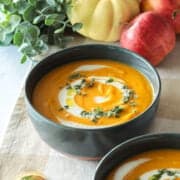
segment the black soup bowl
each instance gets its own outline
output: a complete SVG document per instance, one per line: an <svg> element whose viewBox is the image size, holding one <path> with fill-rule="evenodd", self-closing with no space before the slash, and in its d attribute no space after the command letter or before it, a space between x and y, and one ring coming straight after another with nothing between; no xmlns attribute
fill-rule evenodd
<svg viewBox="0 0 180 180"><path fill-rule="evenodd" d="M136 137L126 141L125 142L120 144L115 147L102 158L97 167L95 173L94 180L105 180L107 176L111 171L111 170L115 168L129 158L141 153L152 150L167 149L173 149L180 150L180 134L172 133L164 133L160 134L148 134Z"/></svg>
<svg viewBox="0 0 180 180"><path fill-rule="evenodd" d="M50 146L56 150L66 155L76 156L75 157L93 160L100 158L113 147L121 142L137 135L144 134L149 124L155 115L158 105L161 88L161 85L159 76L155 69L142 57L132 52L114 45L91 44L89 45L83 45L65 49L54 54L44 59L32 69L26 80L25 88L26 102L28 113L30 117L35 128L39 134L42 139ZM133 67L142 73L149 81L152 85L154 92L154 96L152 104L141 114L135 118L123 124L108 127L91 129L85 128L80 128L68 127L61 124L57 124L41 114L33 107L32 101L32 97L33 91L38 81L46 74L55 68L64 64L78 60L82 60L84 59L109 59L124 63L128 65Z"/></svg>

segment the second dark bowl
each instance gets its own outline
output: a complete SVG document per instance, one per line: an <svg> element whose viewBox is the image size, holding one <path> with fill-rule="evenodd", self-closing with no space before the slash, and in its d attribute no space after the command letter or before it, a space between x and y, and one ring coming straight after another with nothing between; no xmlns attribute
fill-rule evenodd
<svg viewBox="0 0 180 180"><path fill-rule="evenodd" d="M62 153L78 157L79 158L94 159L98 159L101 157L113 147L121 142L130 138L144 133L149 124L155 115L158 105L161 88L159 76L156 71L145 59L138 55L132 52L117 46L107 45L99 45L86 45L78 46L63 50L48 57L44 59L37 65L33 68L28 77L25 85L26 103L29 115L37 131L42 139L53 148ZM78 60L82 60L85 59L110 59L124 63L129 65L135 68L146 76L149 80L154 90L154 99L152 103L146 111L135 118L123 124L110 127L100 128L94 129L90 129L67 127L63 125L55 123L36 111L32 104L32 95L34 88L39 80L46 74L53 69L66 63L72 62Z"/></svg>
<svg viewBox="0 0 180 180"><path fill-rule="evenodd" d="M110 171L129 158L146 151L160 149L176 149L180 150L180 134L172 133L163 133L161 134L149 134L133 138L125 142L120 144L113 148L110 152L106 154L102 160L100 161L95 173L94 180L105 180Z"/></svg>

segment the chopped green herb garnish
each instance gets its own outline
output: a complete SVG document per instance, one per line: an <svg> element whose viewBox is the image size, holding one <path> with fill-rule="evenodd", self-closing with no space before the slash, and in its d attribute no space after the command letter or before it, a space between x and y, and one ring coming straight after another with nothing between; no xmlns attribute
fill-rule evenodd
<svg viewBox="0 0 180 180"><path fill-rule="evenodd" d="M100 108L99 107L94 109L91 111L90 112L86 111L82 111L81 114L82 117L90 119L94 122L97 122L97 120L103 117L107 117L109 118L113 117L118 118L120 116L120 112L124 109L119 106L115 106L115 107L108 111L104 111Z"/></svg>
<svg viewBox="0 0 180 180"><path fill-rule="evenodd" d="M113 78L109 78L106 82L107 83L111 83L115 80Z"/></svg>
<svg viewBox="0 0 180 180"><path fill-rule="evenodd" d="M176 175L180 173L179 171L173 170L162 169L158 171L157 174L155 174L148 179L149 180L160 180L163 175L165 174L169 176L175 176L175 179L174 180L176 179Z"/></svg>
<svg viewBox="0 0 180 180"><path fill-rule="evenodd" d="M80 114L82 117L88 117L89 116L89 112L83 110Z"/></svg>
<svg viewBox="0 0 180 180"><path fill-rule="evenodd" d="M100 108L95 108L93 111L95 117L98 119L104 116L104 113L102 109Z"/></svg>
<svg viewBox="0 0 180 180"><path fill-rule="evenodd" d="M83 77L83 75L79 73L74 73L72 74L67 78L71 80L82 78L80 77Z"/></svg>
<svg viewBox="0 0 180 180"><path fill-rule="evenodd" d="M119 117L119 113L123 110L120 106L115 106L111 111L112 113L111 117L115 117L118 118Z"/></svg>
<svg viewBox="0 0 180 180"><path fill-rule="evenodd" d="M90 112L84 111L81 112L81 116L92 120L93 122L97 122L98 119L104 116L104 112L99 108L95 108L94 110Z"/></svg>
<svg viewBox="0 0 180 180"><path fill-rule="evenodd" d="M64 106L65 109L69 109L69 106L67 105Z"/></svg>
<svg viewBox="0 0 180 180"><path fill-rule="evenodd" d="M127 85L123 85L122 89L128 89L128 86Z"/></svg>
<svg viewBox="0 0 180 180"><path fill-rule="evenodd" d="M68 89L72 89L72 87L69 83L66 88L66 89L70 90Z"/></svg>
<svg viewBox="0 0 180 180"><path fill-rule="evenodd" d="M86 93L82 93L81 90L83 87L88 87L89 88L94 86L95 80L93 77L90 81L88 81L84 78L82 79L81 80L79 84L76 84L72 86L68 83L66 83L66 87L67 85L66 89L74 89L78 95L88 95Z"/></svg>
<svg viewBox="0 0 180 180"><path fill-rule="evenodd" d="M80 90L82 87L82 85L81 84L77 84L72 87L76 90Z"/></svg>
<svg viewBox="0 0 180 180"><path fill-rule="evenodd" d="M89 88L93 87L95 83L95 79L93 78L88 82L86 82L85 86Z"/></svg>
<svg viewBox="0 0 180 180"><path fill-rule="evenodd" d="M83 85L86 81L87 80L83 78L81 81L81 85Z"/></svg>
<svg viewBox="0 0 180 180"><path fill-rule="evenodd" d="M133 98L135 93L134 92L132 89L125 89L123 99L123 103L127 103L129 100Z"/></svg>

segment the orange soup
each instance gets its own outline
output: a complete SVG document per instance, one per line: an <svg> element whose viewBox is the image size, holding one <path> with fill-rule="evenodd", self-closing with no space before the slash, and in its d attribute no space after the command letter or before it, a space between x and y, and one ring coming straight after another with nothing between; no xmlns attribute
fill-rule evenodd
<svg viewBox="0 0 180 180"><path fill-rule="evenodd" d="M125 64L110 60L100 60L82 60L63 65L53 70L44 76L37 84L34 90L32 101L35 108L42 114L52 120L69 126L92 127L102 127L125 123L145 111L152 102L153 98L153 90L151 85L144 75L135 69Z"/></svg>
<svg viewBox="0 0 180 180"><path fill-rule="evenodd" d="M135 156L129 159L116 168L111 172L110 173L106 179L107 180L180 180L180 150L166 149L162 149L164 150L154 150L146 152L143 153Z"/></svg>

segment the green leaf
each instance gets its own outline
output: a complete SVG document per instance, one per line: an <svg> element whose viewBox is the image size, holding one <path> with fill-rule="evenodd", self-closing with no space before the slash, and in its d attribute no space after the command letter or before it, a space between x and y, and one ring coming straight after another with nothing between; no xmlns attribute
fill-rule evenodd
<svg viewBox="0 0 180 180"><path fill-rule="evenodd" d="M16 32L14 35L13 39L13 43L18 46L20 46L22 43L24 38L23 33L19 32Z"/></svg>
<svg viewBox="0 0 180 180"><path fill-rule="evenodd" d="M0 44L3 45L10 45L12 41L13 37L13 35L11 34L7 34L3 33L5 34L1 33L3 34L0 33Z"/></svg>
<svg viewBox="0 0 180 180"><path fill-rule="evenodd" d="M36 16L37 15L34 7L32 6L30 6L27 8L26 9L24 12L23 17L25 21L27 21L32 22L33 20Z"/></svg>
<svg viewBox="0 0 180 180"><path fill-rule="evenodd" d="M56 6L57 4L55 0L46 0L49 5L52 6Z"/></svg>
<svg viewBox="0 0 180 180"><path fill-rule="evenodd" d="M40 16L35 17L33 21L33 24L37 24L43 21L44 20L44 16L42 15L38 15Z"/></svg>
<svg viewBox="0 0 180 180"><path fill-rule="evenodd" d="M20 1L16 1L16 4L15 2L14 6L16 9L17 14L23 15L25 10L29 7L29 4L27 0L18 0Z"/></svg>
<svg viewBox="0 0 180 180"><path fill-rule="evenodd" d="M49 14L51 15L47 15L45 20L45 24L48 26L50 26L54 24L57 20L59 16L59 14Z"/></svg>
<svg viewBox="0 0 180 180"><path fill-rule="evenodd" d="M57 12L61 12L62 10L62 6L60 4L56 7L57 11Z"/></svg>
<svg viewBox="0 0 180 180"><path fill-rule="evenodd" d="M34 6L36 5L37 1L38 0L28 0L29 4L30 4Z"/></svg>
<svg viewBox="0 0 180 180"><path fill-rule="evenodd" d="M48 46L47 45L43 40L39 39L34 46L34 49L38 52L42 52L48 50Z"/></svg>
<svg viewBox="0 0 180 180"><path fill-rule="evenodd" d="M50 14L54 13L55 9L56 8L49 6L47 6L41 9L41 14L47 15Z"/></svg>
<svg viewBox="0 0 180 180"><path fill-rule="evenodd" d="M29 37L30 35L32 40L33 40L37 39L40 34L40 31L38 27L33 25L32 25L30 26L29 27L27 33L29 33Z"/></svg>
<svg viewBox="0 0 180 180"><path fill-rule="evenodd" d="M75 23L74 25L73 23L72 29L74 32L77 31L79 31L82 27L83 26L82 23Z"/></svg>
<svg viewBox="0 0 180 180"><path fill-rule="evenodd" d="M59 13L58 20L60 21L64 21L66 17L63 13Z"/></svg>
<svg viewBox="0 0 180 180"><path fill-rule="evenodd" d="M10 3L8 4L4 4L4 8L3 6L4 12L7 12L11 14L15 13L17 10L15 7L14 3Z"/></svg>
<svg viewBox="0 0 180 180"><path fill-rule="evenodd" d="M56 34L63 33L65 29L65 27L64 26L60 28L55 30L54 33Z"/></svg>
<svg viewBox="0 0 180 180"><path fill-rule="evenodd" d="M11 15L9 19L9 22L14 28L17 27L17 24L18 26L21 20L21 17L18 15Z"/></svg>
<svg viewBox="0 0 180 180"><path fill-rule="evenodd" d="M5 33L12 33L19 24L21 20L20 16L16 15L7 15L5 16L1 19L0 26L3 30Z"/></svg>
<svg viewBox="0 0 180 180"><path fill-rule="evenodd" d="M0 3L7 5L11 3L11 0L0 0Z"/></svg>
<svg viewBox="0 0 180 180"><path fill-rule="evenodd" d="M17 27L16 32L21 32L23 34L24 40L24 41L28 43L33 44L38 40L40 33L40 29L36 26L28 22L24 22L22 23Z"/></svg>
<svg viewBox="0 0 180 180"><path fill-rule="evenodd" d="M27 57L28 56L24 55L21 57L20 63L21 61L21 64L25 63L27 59ZM25 178L23 179L25 180Z"/></svg>

